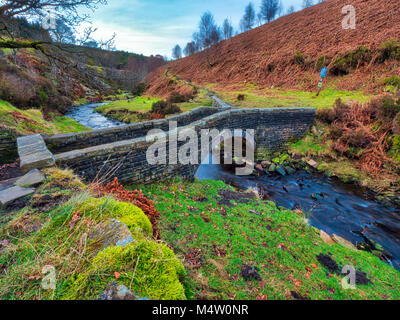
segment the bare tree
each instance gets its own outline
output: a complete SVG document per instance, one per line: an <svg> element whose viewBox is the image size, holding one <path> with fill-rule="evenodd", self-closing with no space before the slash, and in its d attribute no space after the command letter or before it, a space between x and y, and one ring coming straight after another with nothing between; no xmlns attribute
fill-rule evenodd
<svg viewBox="0 0 400 320"><path fill-rule="evenodd" d="M185 56L189 56L195 54L197 52L196 47L196 43L194 41L187 43L187 44L183 51L185 55Z"/></svg>
<svg viewBox="0 0 400 320"><path fill-rule="evenodd" d="M52 18L67 25L71 28L79 23L88 19L88 14L81 14L83 8L95 10L99 4L107 4L107 0L0 0L0 35L2 33L7 35L8 39L0 39L0 47L16 49L25 48L31 48L39 50L45 53L45 45L52 45L52 42L46 41L23 41L14 39L12 32L9 28L9 22L16 17L23 16L35 20L42 20L52 14Z"/></svg>
<svg viewBox="0 0 400 320"><path fill-rule="evenodd" d="M275 19L279 11L279 0L262 0L260 11L260 13L265 22L269 23L270 22Z"/></svg>
<svg viewBox="0 0 400 320"><path fill-rule="evenodd" d="M74 34L73 29L64 22L63 20L57 19L56 21L56 25L55 29L50 30L50 34L53 40L54 41L58 43L71 44L75 44L76 42L76 38Z"/></svg>
<svg viewBox="0 0 400 320"><path fill-rule="evenodd" d="M284 4L283 6L282 0L279 0L278 9L277 16L280 17L284 15Z"/></svg>
<svg viewBox="0 0 400 320"><path fill-rule="evenodd" d="M233 26L228 18L227 17L224 21L223 26L223 35L225 40L226 40L232 37L234 32Z"/></svg>
<svg viewBox="0 0 400 320"><path fill-rule="evenodd" d="M182 57L182 50L180 46L178 45L177 45L173 48L172 53L172 57L176 60L181 59Z"/></svg>
<svg viewBox="0 0 400 320"><path fill-rule="evenodd" d="M251 2L246 6L244 15L240 23L240 27L242 32L244 32L250 30L254 27L256 16L254 8L254 6Z"/></svg>
<svg viewBox="0 0 400 320"><path fill-rule="evenodd" d="M81 8L92 9L96 9L98 5L106 4L108 0L2 0L0 3L0 17L6 18L10 18L22 15L31 18L35 19L46 16L48 10L52 10L53 13L63 20L68 20L72 24L87 19L88 15L79 13Z"/></svg>
<svg viewBox="0 0 400 320"><path fill-rule="evenodd" d="M314 5L314 4L313 0L303 0L302 8L304 9L310 7Z"/></svg>
<svg viewBox="0 0 400 320"><path fill-rule="evenodd" d="M288 15L294 13L296 10L294 6L292 5L288 7L286 15L287 14Z"/></svg>
<svg viewBox="0 0 400 320"><path fill-rule="evenodd" d="M216 24L214 17L211 12L207 12L202 15L199 25L199 32L195 33L196 39L200 45L201 48L204 49L209 47L215 44L221 40L220 30Z"/></svg>

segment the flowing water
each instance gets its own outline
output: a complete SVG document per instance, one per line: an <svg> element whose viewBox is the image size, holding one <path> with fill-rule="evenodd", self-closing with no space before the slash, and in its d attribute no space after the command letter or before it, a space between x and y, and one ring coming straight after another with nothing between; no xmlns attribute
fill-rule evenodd
<svg viewBox="0 0 400 320"><path fill-rule="evenodd" d="M101 129L119 126L125 125L125 123L109 118L95 111L95 107L96 108L100 106L108 104L106 103L96 103L92 104L84 105L77 107L73 107L67 115L69 117L75 120L85 126L92 129Z"/></svg>
<svg viewBox="0 0 400 320"><path fill-rule="evenodd" d="M355 187L341 183L340 181L302 171L284 177L276 175L255 177L256 176L238 176L225 170L219 165L204 164L199 167L196 175L201 180L221 180L241 189L257 188L263 190L266 199L273 201L279 206L292 210L299 209L304 211L311 225L330 234L335 234L354 243L364 243L368 238L381 245L392 257L387 261L397 269L400 269L400 209L393 207L387 207L375 201L361 190Z"/></svg>
<svg viewBox="0 0 400 320"><path fill-rule="evenodd" d="M389 261L395 268L400 269L400 209L393 207L387 207L379 203L356 187L344 184L337 180L300 171L285 177L276 175L259 177L251 176L237 176L218 165L202 164L195 175L201 180L211 179L216 180L221 180L227 183L243 189L255 188L263 190L266 199L273 201L278 205L290 209L301 209L306 215L311 225L330 234L334 233L350 241L354 244L363 242L370 239L381 245L392 257ZM80 106L72 109L68 116L84 125L93 129L108 128L125 124L108 118L93 110L104 103Z"/></svg>

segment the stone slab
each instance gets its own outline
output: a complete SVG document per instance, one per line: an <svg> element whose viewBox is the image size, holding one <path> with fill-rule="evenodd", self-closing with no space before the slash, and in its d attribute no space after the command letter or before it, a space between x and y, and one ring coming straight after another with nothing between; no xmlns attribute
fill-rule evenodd
<svg viewBox="0 0 400 320"><path fill-rule="evenodd" d="M4 190L0 192L0 204L4 206L5 206L19 199L34 193L36 189L32 188L24 188L19 186L15 186Z"/></svg>
<svg viewBox="0 0 400 320"><path fill-rule="evenodd" d="M17 139L18 151L21 162L20 166L22 171L26 173L33 169L41 169L47 167L53 166L55 163L55 159L52 153L48 149L41 135L33 135L21 137Z"/></svg>
<svg viewBox="0 0 400 320"><path fill-rule="evenodd" d="M45 177L41 171L37 169L32 169L34 170L29 171L26 175L20 178L16 181L15 185L23 187L29 187L37 185L41 183L45 180Z"/></svg>

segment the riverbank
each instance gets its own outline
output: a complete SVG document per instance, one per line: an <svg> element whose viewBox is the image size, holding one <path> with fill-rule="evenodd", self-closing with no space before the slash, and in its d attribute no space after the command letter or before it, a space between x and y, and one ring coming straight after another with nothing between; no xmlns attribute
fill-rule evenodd
<svg viewBox="0 0 400 320"><path fill-rule="evenodd" d="M400 298L400 273L371 254L350 249L339 244L327 244L321 239L319 231L309 226L301 214L280 208L271 202L259 200L253 193L238 192L222 182L212 181L185 182L180 180L143 187L134 186L130 189L142 189L131 194L115 184L103 190L111 192L106 200L96 187L87 187L69 172L56 169L45 170L46 181L33 195L25 199L23 206L3 210L0 231L0 262L4 275L0 280L0 298L8 299L97 299L111 282L122 285L135 296L153 299L333 299L369 299L388 300ZM120 235L124 229L124 238L132 236L134 242L118 246L112 244L98 252L98 231L107 226L108 219L116 219L128 228L114 226L114 232ZM41 289L42 269L44 265L54 266L57 278L56 290ZM346 290L342 286L342 266L353 266L357 271L357 285L355 290ZM142 211L123 201L135 201ZM154 221L154 208L160 217ZM152 233L155 225L160 233ZM120 202L115 202L112 197L117 197ZM154 236L159 237L161 241L156 241Z"/></svg>

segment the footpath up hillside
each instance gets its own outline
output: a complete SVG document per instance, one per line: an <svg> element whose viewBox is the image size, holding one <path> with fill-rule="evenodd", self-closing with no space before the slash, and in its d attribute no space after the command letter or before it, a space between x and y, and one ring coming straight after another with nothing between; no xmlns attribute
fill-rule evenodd
<svg viewBox="0 0 400 320"><path fill-rule="evenodd" d="M328 0L322 3L293 14L280 18L273 22L239 35L192 56L168 64L170 75L179 75L182 79L190 80L197 84L236 85L240 86L250 83L255 83L262 87L277 87L307 89L314 88L319 78L319 70L324 64L330 67L329 81L333 80L338 88L348 90L356 90L362 87L371 91L380 86L385 78L400 73L400 63L391 61L377 61L377 56L382 43L392 40L400 40L400 0ZM356 10L356 29L342 29L342 21L345 16L341 9L347 5L353 5ZM162 87L163 78L165 74L164 67L148 76L149 93L156 94ZM332 72L336 63L347 54L353 54L351 61Z"/></svg>

